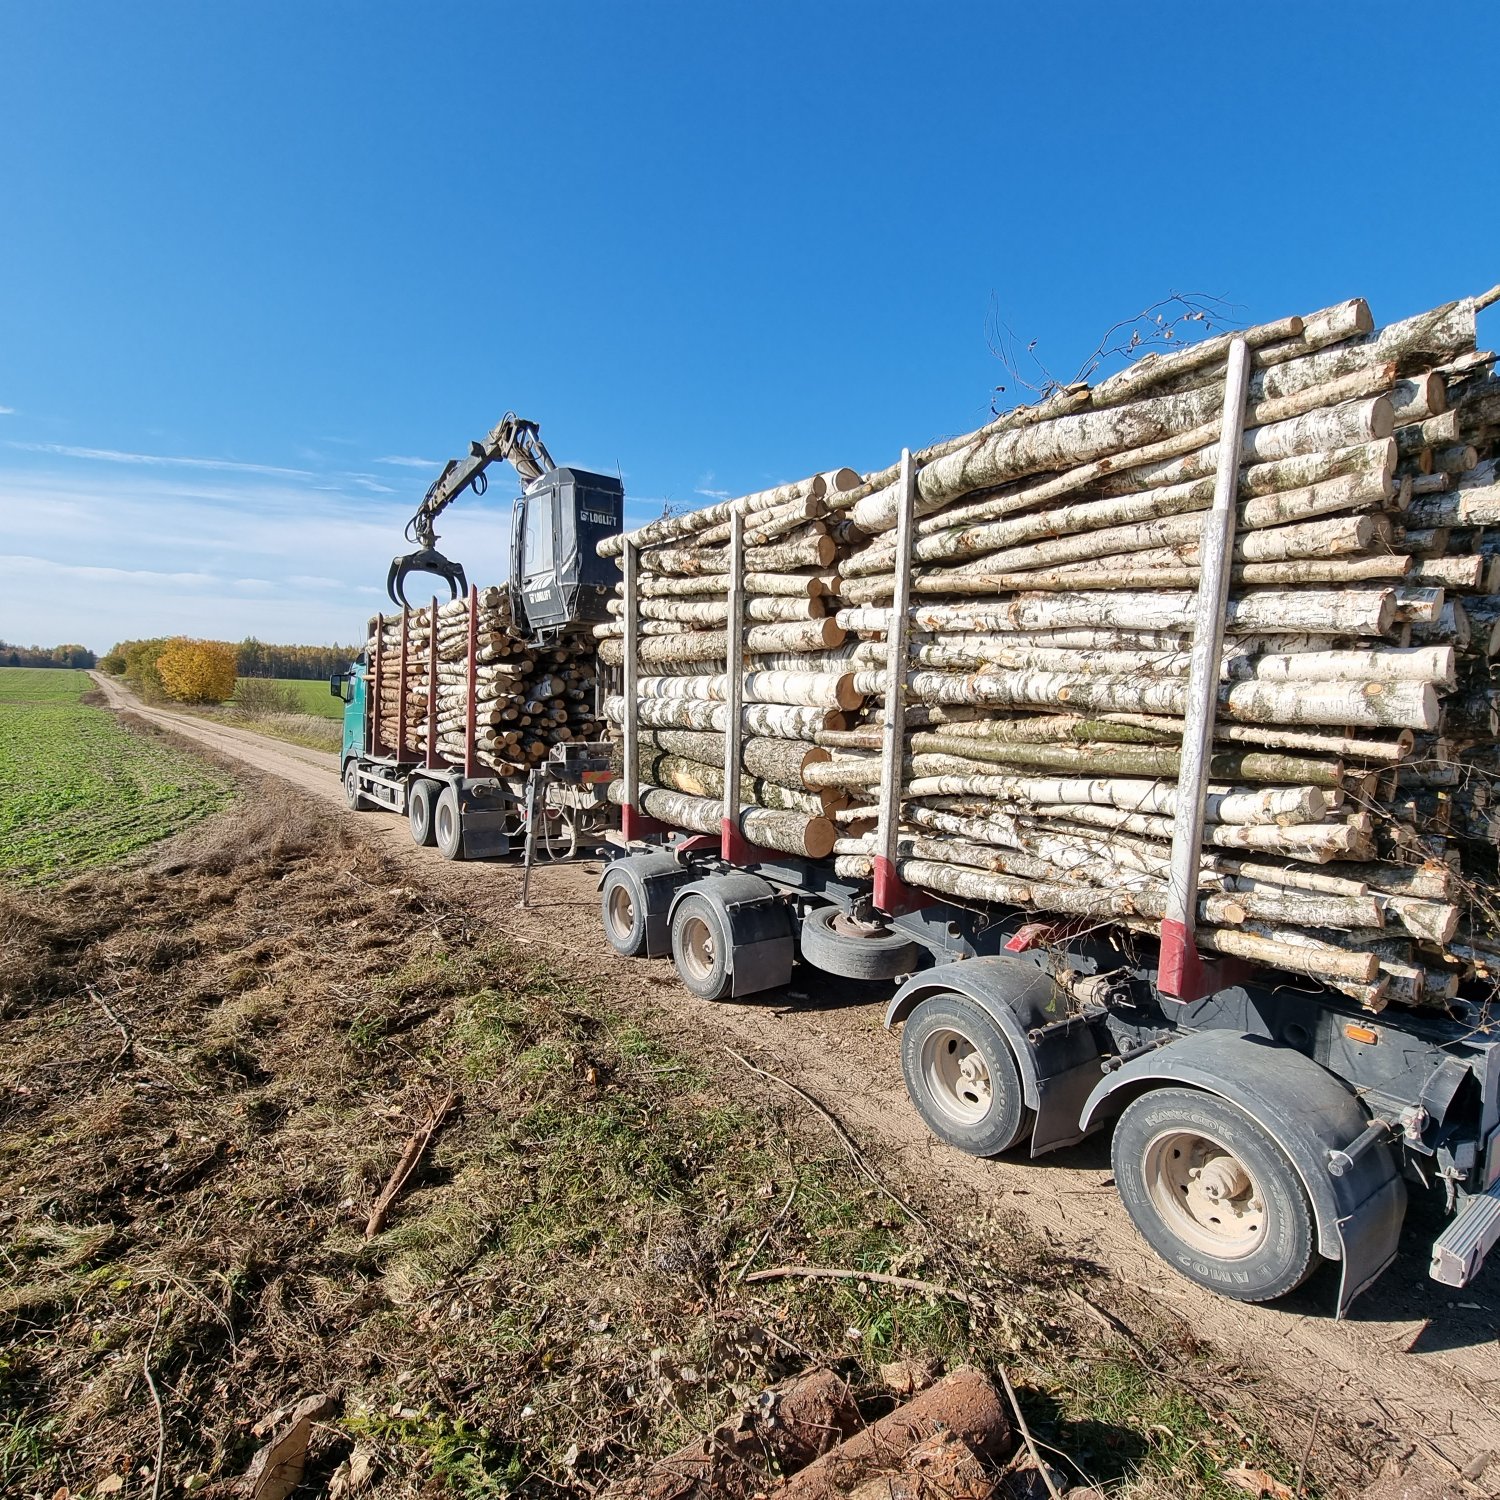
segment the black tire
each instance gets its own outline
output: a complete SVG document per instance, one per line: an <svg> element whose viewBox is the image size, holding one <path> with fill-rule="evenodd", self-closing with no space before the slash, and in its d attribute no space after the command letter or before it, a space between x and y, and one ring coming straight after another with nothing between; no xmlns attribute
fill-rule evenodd
<svg viewBox="0 0 1500 1500"><path fill-rule="evenodd" d="M646 955L647 929L644 894L641 888L623 869L611 868L605 873L600 890L601 919L606 939L614 950L622 956L637 957Z"/></svg>
<svg viewBox="0 0 1500 1500"><path fill-rule="evenodd" d="M1161 1257L1187 1278L1234 1300L1256 1303L1282 1297L1302 1284L1319 1265L1316 1224L1309 1198L1294 1166L1272 1136L1247 1114L1213 1095L1187 1088L1161 1087L1140 1096L1123 1111L1113 1136L1112 1157L1117 1191L1137 1228Z"/></svg>
<svg viewBox="0 0 1500 1500"><path fill-rule="evenodd" d="M356 811L365 810L366 804L363 794L359 791L358 778L358 761L352 758L346 762L343 778L344 799L348 808Z"/></svg>
<svg viewBox="0 0 1500 1500"><path fill-rule="evenodd" d="M440 853L445 859L457 861L463 859L462 821L456 789L450 784L443 788L436 800L433 817L435 843Z"/></svg>
<svg viewBox="0 0 1500 1500"><path fill-rule="evenodd" d="M437 790L432 782L422 778L415 778L408 787L408 812L409 826L413 842L419 846L431 846L436 842L435 809Z"/></svg>
<svg viewBox="0 0 1500 1500"><path fill-rule="evenodd" d="M964 996L947 991L920 1001L905 1021L902 1038L902 1068L911 1102L936 1137L970 1155L988 1158L1005 1152L1029 1135L1034 1119L1025 1104L1019 1067L1004 1034L981 1006Z"/></svg>
<svg viewBox="0 0 1500 1500"><path fill-rule="evenodd" d="M699 999L717 1001L728 997L733 986L729 962L731 941L723 915L716 904L700 893L684 896L674 911L671 929L671 949L674 965L683 984Z"/></svg>
<svg viewBox="0 0 1500 1500"><path fill-rule="evenodd" d="M831 974L857 980L884 980L912 972L917 965L918 948L915 943L893 932L861 937L841 933L832 925L840 914L838 907L826 906L811 911L803 920L799 945L802 958L812 966Z"/></svg>

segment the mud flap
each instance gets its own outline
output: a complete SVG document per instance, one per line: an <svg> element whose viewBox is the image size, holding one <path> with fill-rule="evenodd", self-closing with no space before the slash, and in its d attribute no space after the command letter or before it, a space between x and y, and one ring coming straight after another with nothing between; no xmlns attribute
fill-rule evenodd
<svg viewBox="0 0 1500 1500"><path fill-rule="evenodd" d="M1391 1175L1376 1184L1367 1197L1338 1221L1338 1233L1342 1251L1337 1316L1343 1318L1352 1302L1374 1283L1395 1258L1407 1203L1406 1185L1392 1164ZM1343 1179L1332 1179L1337 1184Z"/></svg>

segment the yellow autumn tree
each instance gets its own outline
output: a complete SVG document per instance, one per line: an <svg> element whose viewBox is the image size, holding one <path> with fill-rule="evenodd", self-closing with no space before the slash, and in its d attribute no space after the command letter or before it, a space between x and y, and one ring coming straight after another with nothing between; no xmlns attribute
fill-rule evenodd
<svg viewBox="0 0 1500 1500"><path fill-rule="evenodd" d="M192 704L223 703L233 696L236 683L236 652L234 647L222 642L178 637L168 641L156 659L156 671L166 695L177 701Z"/></svg>

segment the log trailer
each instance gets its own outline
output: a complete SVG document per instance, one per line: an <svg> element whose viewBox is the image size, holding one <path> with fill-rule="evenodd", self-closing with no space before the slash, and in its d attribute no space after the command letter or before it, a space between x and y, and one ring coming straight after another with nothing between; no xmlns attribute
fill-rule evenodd
<svg viewBox="0 0 1500 1500"><path fill-rule="evenodd" d="M1193 939L1196 882L1232 531L1234 463L1227 464L1209 519L1195 625L1195 660L1179 784L1187 787L1173 842L1173 883L1161 942L1101 923L1059 920L986 902L953 900L903 883L897 865L904 711L901 694L887 694L873 879L840 877L837 860L790 857L746 842L740 788L746 616L744 517L731 517L724 707L723 807L719 829L673 829L645 814L643 803L665 804L642 783L643 739L637 665L641 628L637 542L614 539L623 575L623 650L620 682L623 774L613 790L623 824L599 886L605 937L622 956L671 957L684 987L704 1001L751 998L788 984L798 961L829 974L891 986L885 1026L900 1029L903 1077L915 1109L938 1139L980 1158L1028 1148L1034 1157L1110 1130L1116 1190L1145 1240L1184 1276L1246 1303L1273 1300L1301 1285L1325 1260L1339 1263L1338 1315L1393 1262L1411 1185L1441 1195L1450 1220L1431 1248L1430 1276L1449 1287L1469 1285L1500 1236L1500 1032L1487 1005L1455 1000L1449 1013L1391 1010L1372 1016L1333 991L1231 959L1201 959ZM911 455L900 466L896 585L886 682L905 681L915 486Z"/></svg>
<svg viewBox="0 0 1500 1500"><path fill-rule="evenodd" d="M1485 1005L1456 999L1448 1013L1393 1010L1372 1016L1333 991L1231 959L1201 959L1193 939L1194 891L1215 700L1210 664L1220 640L1232 529L1232 464L1209 519L1195 625L1205 664L1194 668L1180 783L1191 790L1173 839L1174 884L1163 940L912 888L897 875L902 695L889 694L872 878L841 876L836 859L786 856L747 842L741 816L745 605L744 516L731 517L722 816L717 830L674 828L645 815L638 673L638 545L620 534L624 492L615 479L552 466L544 453L517 506L510 584L516 616L541 637L607 620L606 596L619 575L594 549L608 535L624 578L622 667L601 669L623 701L618 833L611 833L599 898L605 938L623 956L670 957L685 988L707 1002L758 996L787 985L797 964L887 989L886 1027L901 1029L901 1067L913 1106L938 1139L980 1158L1027 1148L1034 1157L1110 1130L1116 1190L1146 1241L1181 1274L1228 1297L1254 1303L1287 1295L1327 1260L1339 1263L1338 1316L1393 1262L1412 1185L1441 1196L1450 1220L1431 1248L1430 1276L1453 1288L1470 1284L1500 1236L1500 1035ZM414 836L455 859L507 854L523 835L534 845L541 806L564 791L598 827L611 752L601 744L559 748L558 764L520 783L481 773L471 747L460 763L382 745L365 688L375 664L364 660L332 683L347 705L343 764L349 802L409 812ZM902 454L888 681L904 679L915 480L910 454ZM500 428L430 493L415 566L435 568L459 595L464 579L432 547L430 519L505 446Z"/></svg>
<svg viewBox="0 0 1500 1500"><path fill-rule="evenodd" d="M508 459L520 475L524 489L513 503L509 579L498 602L510 636L540 651L580 645L592 625L603 618L615 568L597 557L596 544L623 524L623 485L614 477L554 464L534 424L508 413L483 441L473 442L466 458L448 461L406 529L417 550L392 560L386 587L401 608L394 645L399 709L394 730L383 728L378 698L386 620L372 621L374 648L330 680L330 691L345 703L341 767L346 802L351 809L380 808L408 816L414 842L434 845L449 860L524 853L527 877L536 858L569 857L594 843L606 812L603 790L610 777L608 745L573 739L553 744L543 761L515 774L500 774L482 754L476 712L480 674L481 591L468 585L463 567L437 551L434 522L462 492L485 493L489 465ZM452 669L462 681L462 722L445 738L439 726L439 618L453 619L457 635L467 631L467 648ZM426 609L426 647L412 649L413 609L405 594L412 573L434 574L451 588L445 616L435 595ZM421 670L430 686L421 712L408 711L407 673Z"/></svg>

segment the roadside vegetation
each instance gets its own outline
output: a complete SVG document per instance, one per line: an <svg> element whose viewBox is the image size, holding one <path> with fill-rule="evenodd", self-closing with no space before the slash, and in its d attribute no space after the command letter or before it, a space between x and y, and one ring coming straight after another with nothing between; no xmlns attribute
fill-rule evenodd
<svg viewBox="0 0 1500 1500"><path fill-rule="evenodd" d="M158 1442L166 1455L159 1493L172 1496L239 1475L259 1445L253 1423L315 1391L339 1398L314 1435L307 1493L318 1492L351 1455L372 1466L374 1497L586 1493L697 1436L779 1377L828 1363L868 1394L892 1361L1009 1367L1038 1440L1070 1457L1074 1472L1132 1498L1245 1495L1226 1474L1245 1465L1292 1485L1311 1413L1234 1410L1245 1373L1215 1367L1181 1319L1146 1308L1129 1328L1090 1308L1105 1279L1031 1237L1019 1216L981 1205L959 1218L888 1178L795 1096L589 977L571 960L496 938L492 925L422 888L343 820L271 782L135 866L85 873L46 901L0 889L0 1163L8 1253L0 1261L0 1493L151 1495ZM366 1217L411 1133L451 1090L460 1099L379 1233L365 1237ZM1301 1493L1333 1496L1362 1469L1328 1415ZM846 1280L751 1279L756 1271L808 1265L843 1268ZM861 1271L928 1283L914 1292L860 1279ZM163 1399L159 1430L146 1377Z"/></svg>
<svg viewBox="0 0 1500 1500"><path fill-rule="evenodd" d="M106 711L85 701L93 686L86 672L76 670L0 667L0 880L23 884L46 882L91 866L111 863L191 824L228 801L228 779L168 742L131 732Z"/></svg>

